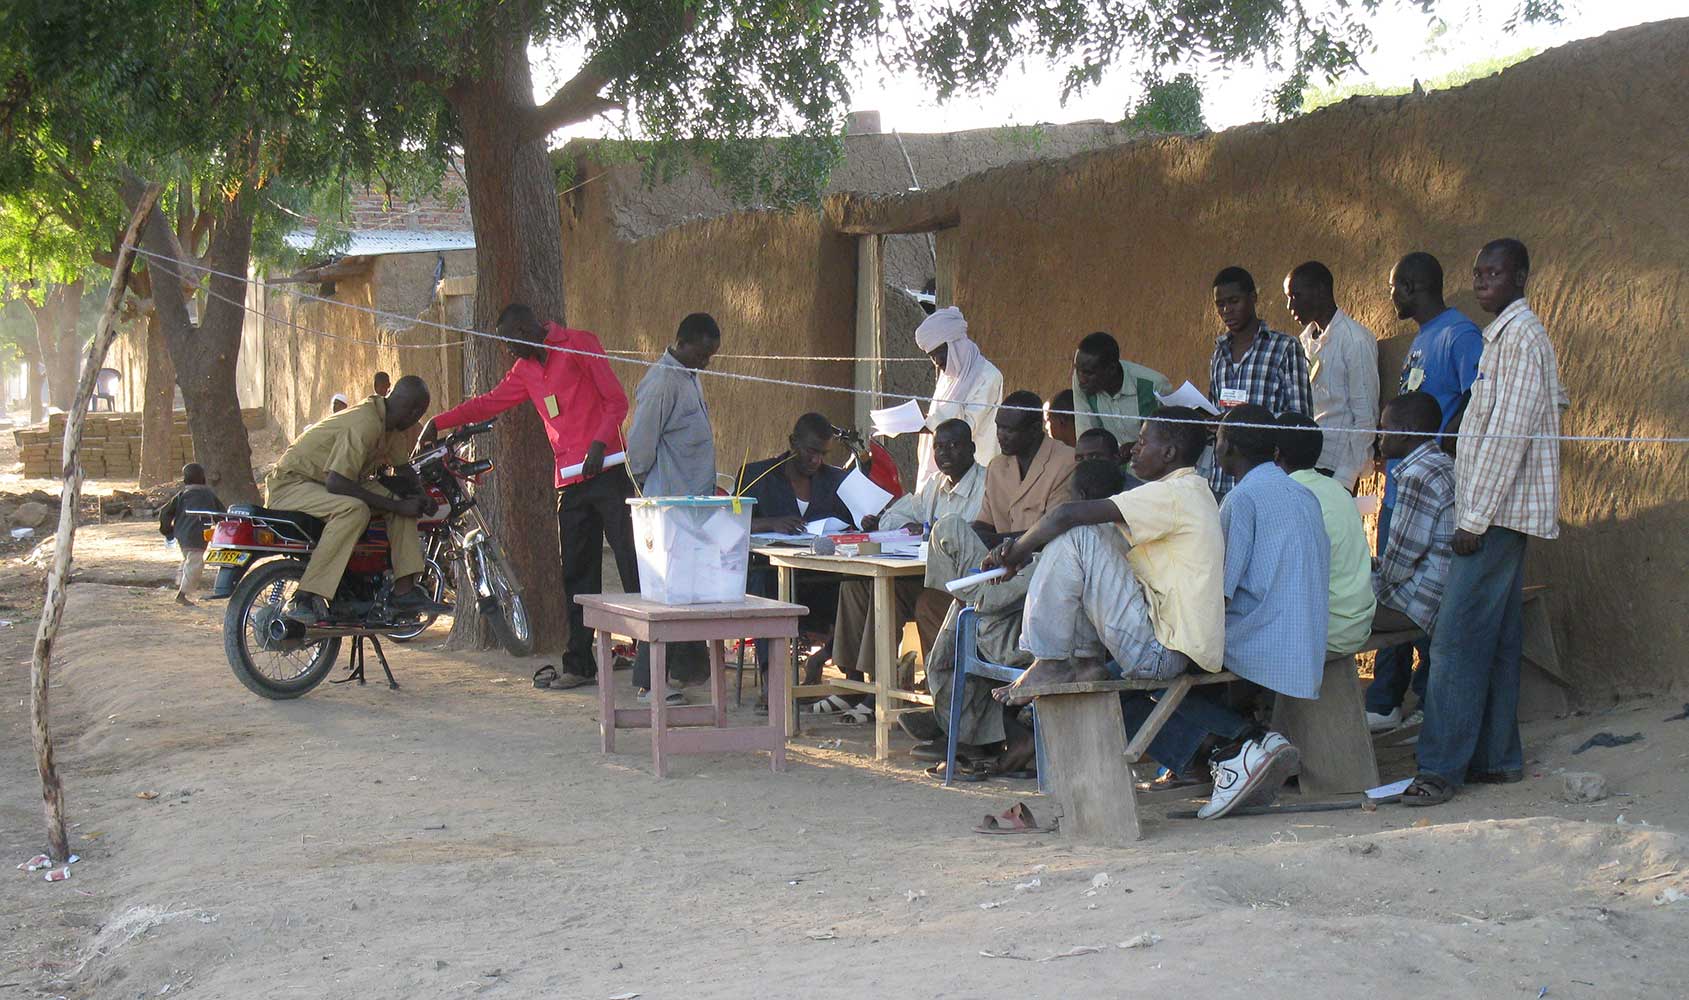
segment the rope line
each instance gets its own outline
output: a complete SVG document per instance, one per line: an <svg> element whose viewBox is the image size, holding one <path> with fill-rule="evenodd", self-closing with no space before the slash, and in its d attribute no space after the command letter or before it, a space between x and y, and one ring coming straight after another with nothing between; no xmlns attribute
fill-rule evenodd
<svg viewBox="0 0 1689 1000"><path fill-rule="evenodd" d="M622 356L623 351L602 353L523 340L332 299L292 289L280 289L288 294L414 325L423 325L472 337L529 347L538 346L553 352L590 357L649 368L658 366L658 362ZM749 383L813 390L902 402L937 403L933 397L859 389L701 368L696 374ZM1571 442L1646 444L1689 444L1689 436L1626 436L1515 434L1483 434L1464 432L1452 436L1459 440L1553 440ZM1090 411L1058 410L991 403L941 401L948 405L966 408L1077 416ZM135 247L133 251L154 261L163 261L251 285L255 280ZM1319 428L1324 433L1378 435L1374 428ZM262 311L206 289L207 294L256 314L265 315ZM1394 432L1407 437L1439 438L1449 436L1441 432L1402 431ZM1136 419L1175 423L1209 424L1213 421L1151 417ZM1231 422L1226 426L1278 430L1279 424ZM296 325L291 328L332 339L349 339ZM871 359L820 359L786 355L792 361L867 360ZM184 275L165 266L160 269L181 280ZM375 342L375 346L394 346Z"/></svg>

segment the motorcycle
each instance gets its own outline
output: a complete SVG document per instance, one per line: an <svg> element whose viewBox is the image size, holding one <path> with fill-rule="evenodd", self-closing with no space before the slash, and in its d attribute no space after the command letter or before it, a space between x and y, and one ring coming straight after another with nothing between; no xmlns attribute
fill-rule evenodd
<svg viewBox="0 0 1689 1000"><path fill-rule="evenodd" d="M215 596L228 595L224 624L225 653L238 680L254 693L269 699L297 699L315 688L332 670L344 638L355 641L347 679L362 681L362 641L371 640L391 687L397 687L378 644L380 636L408 642L432 625L435 615L396 614L388 608L393 584L385 522L373 520L354 548L329 609L329 620L311 627L284 615L322 531L322 521L302 512L270 509L255 505L234 505L226 512L200 512L215 521L204 561L221 569ZM437 604L453 604L457 595L450 572L455 568L502 646L515 656L531 654L534 637L520 586L503 551L482 518L466 486L491 470L492 461L464 459L458 449L493 426L488 421L464 426L413 456L407 465L436 507L418 521L426 565L416 584Z"/></svg>

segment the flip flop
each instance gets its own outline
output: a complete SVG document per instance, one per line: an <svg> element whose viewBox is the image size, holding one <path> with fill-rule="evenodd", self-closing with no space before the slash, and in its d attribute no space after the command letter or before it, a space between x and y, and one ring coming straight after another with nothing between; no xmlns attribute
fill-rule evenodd
<svg viewBox="0 0 1689 1000"><path fill-rule="evenodd" d="M972 828L975 833L990 835L1040 834L1054 832L1054 826L1048 827L1038 826L1030 810L1022 803L1017 803L1001 814L983 816L982 823Z"/></svg>
<svg viewBox="0 0 1689 1000"><path fill-rule="evenodd" d="M846 714L852 712L852 705L841 696L834 693L813 703L809 708L810 713L816 715L837 715Z"/></svg>
<svg viewBox="0 0 1689 1000"><path fill-rule="evenodd" d="M552 682L558 677L558 672L555 666L549 664L545 664L533 673L533 687L537 689L545 689L550 687Z"/></svg>
<svg viewBox="0 0 1689 1000"><path fill-rule="evenodd" d="M986 781L993 774L984 762L972 761L959 757L957 761L957 772L952 780L965 783L977 783ZM945 778L945 762L940 762L926 769L924 773L941 781Z"/></svg>

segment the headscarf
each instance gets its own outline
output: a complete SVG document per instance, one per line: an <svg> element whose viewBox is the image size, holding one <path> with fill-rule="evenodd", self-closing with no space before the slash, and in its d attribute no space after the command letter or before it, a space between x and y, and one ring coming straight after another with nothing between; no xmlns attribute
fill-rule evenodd
<svg viewBox="0 0 1689 1000"><path fill-rule="evenodd" d="M967 336L967 323L959 307L951 306L936 311L925 319L915 330L916 345L924 352L930 353L942 345L948 345L945 367L937 380L934 392L934 409L954 410L940 406L946 402L966 399L973 382L983 373L980 348ZM947 411L945 419L959 414Z"/></svg>

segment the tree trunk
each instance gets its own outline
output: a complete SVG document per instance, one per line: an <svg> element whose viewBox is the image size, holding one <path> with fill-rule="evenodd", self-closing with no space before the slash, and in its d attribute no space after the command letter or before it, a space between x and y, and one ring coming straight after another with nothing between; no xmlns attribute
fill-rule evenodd
<svg viewBox="0 0 1689 1000"><path fill-rule="evenodd" d="M143 239L143 249L160 257L148 257L154 305L183 396L194 446L194 459L206 468L207 481L225 503L260 501L253 474L249 439L241 417L236 387L236 372L245 308L245 281L212 275L209 280L210 295L200 325L191 323L183 286L195 284L199 273L172 260L181 255L169 232L169 221L155 206ZM253 225L252 195L245 191L221 206L204 264L215 271L244 275L249 264ZM122 184L126 202L132 207L143 183L133 177Z"/></svg>
<svg viewBox="0 0 1689 1000"><path fill-rule="evenodd" d="M43 331L43 348L51 342L48 364L48 391L53 406L68 412L73 405L81 360L81 346L78 325L83 287L83 280L79 279L71 283L55 286L50 294L54 298L50 331Z"/></svg>
<svg viewBox="0 0 1689 1000"><path fill-rule="evenodd" d="M53 559L45 579L45 601L32 653L30 715L33 742L42 790L49 856L59 864L69 863L69 850L62 783L56 769L49 723L50 671L53 651L65 607L83 476L78 455L97 372L116 333L117 315L133 260L132 248L141 227L156 203L160 189L152 184L139 193L113 270L112 281L66 425L63 443L63 482Z"/></svg>
<svg viewBox="0 0 1689 1000"><path fill-rule="evenodd" d="M145 318L146 365L142 407L142 444L138 484L144 487L160 485L176 481L179 471L174 468L170 456L170 445L175 433L174 418L175 372L156 309L148 308Z"/></svg>
<svg viewBox="0 0 1689 1000"><path fill-rule="evenodd" d="M524 33L508 34L490 48L476 79L456 82L447 92L463 139L466 181L475 230L477 277L474 329L493 331L499 311L512 302L528 303L543 320L565 321L561 235L555 179L543 138L523 139L520 125L535 106ZM556 527L551 449L535 412L525 404L501 418L491 439L496 472L476 490L483 513L506 546L524 590L538 650L561 650L567 629ZM514 360L499 342L472 337L463 349L465 395L488 392ZM455 644L486 647L492 637L471 606L460 606L451 638Z"/></svg>
<svg viewBox="0 0 1689 1000"><path fill-rule="evenodd" d="M45 406L42 389L43 381L41 374L42 358L38 348L32 348L26 345L23 349L24 356L23 365L25 373L25 397L31 425L41 423L45 417Z"/></svg>

